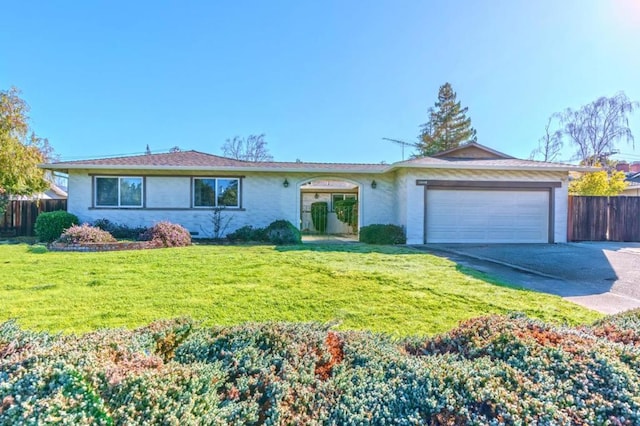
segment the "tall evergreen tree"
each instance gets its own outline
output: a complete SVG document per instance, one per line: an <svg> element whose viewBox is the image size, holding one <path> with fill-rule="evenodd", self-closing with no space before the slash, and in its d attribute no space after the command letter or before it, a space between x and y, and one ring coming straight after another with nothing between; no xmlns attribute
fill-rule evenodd
<svg viewBox="0 0 640 426"><path fill-rule="evenodd" d="M429 118L427 122L420 126L421 130L418 143L416 144L418 151L415 155L417 157L428 156L439 152L457 147L461 144L477 141L476 131L471 125L471 119L466 116L469 107L462 108L456 94L449 83L446 83L439 88L438 99L434 106L429 109Z"/></svg>

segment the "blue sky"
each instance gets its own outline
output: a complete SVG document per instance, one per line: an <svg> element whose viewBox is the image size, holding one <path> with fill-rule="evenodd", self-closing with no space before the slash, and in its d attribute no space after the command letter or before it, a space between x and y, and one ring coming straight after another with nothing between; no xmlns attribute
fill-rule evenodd
<svg viewBox="0 0 640 426"><path fill-rule="evenodd" d="M19 87L30 106L34 131L49 140L63 160L143 152L147 144L156 152L176 146L218 154L226 138L264 133L276 161L393 162L401 159L401 147L381 140L385 137L414 141L441 84L450 82L463 105L467 106L480 143L515 156L526 158L542 136L547 118L553 113L623 90L631 98L640 101L640 0L442 1L174 1L7 2L3 6L3 24L0 30L0 88ZM619 158L640 161L640 111L631 117L631 127L637 139L636 149L621 144ZM562 159L571 158L568 149Z"/></svg>

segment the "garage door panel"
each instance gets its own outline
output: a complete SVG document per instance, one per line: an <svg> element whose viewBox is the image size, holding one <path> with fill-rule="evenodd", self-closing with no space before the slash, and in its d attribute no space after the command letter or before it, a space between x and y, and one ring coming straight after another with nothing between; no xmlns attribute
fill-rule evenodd
<svg viewBox="0 0 640 426"><path fill-rule="evenodd" d="M524 242L548 243L549 209L549 197L547 191L506 191L484 190L442 190L432 189L427 191L427 242L494 243Z"/></svg>

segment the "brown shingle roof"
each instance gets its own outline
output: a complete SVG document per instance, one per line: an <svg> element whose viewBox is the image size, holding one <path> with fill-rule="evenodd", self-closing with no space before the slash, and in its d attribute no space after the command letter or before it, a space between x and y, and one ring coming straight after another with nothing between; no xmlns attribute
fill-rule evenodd
<svg viewBox="0 0 640 426"><path fill-rule="evenodd" d="M138 168L149 169L154 168L165 169L207 169L270 170L293 170L362 171L381 172L387 169L389 165L377 164L333 163L294 162L250 162L194 151L181 151L179 152L116 157L58 162L44 165L45 168L55 169L110 168L129 168L134 169Z"/></svg>

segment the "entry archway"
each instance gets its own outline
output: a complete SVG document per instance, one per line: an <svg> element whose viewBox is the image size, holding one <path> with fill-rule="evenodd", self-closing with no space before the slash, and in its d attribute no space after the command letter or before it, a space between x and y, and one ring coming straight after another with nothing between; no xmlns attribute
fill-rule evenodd
<svg viewBox="0 0 640 426"><path fill-rule="evenodd" d="M361 184L357 182L340 178L326 177L317 177L319 178L307 179L299 184L299 192L300 230L305 234L347 235L352 236L357 234L361 216ZM317 203L326 205L326 223L324 229L321 220L321 215L312 214L312 206Z"/></svg>

